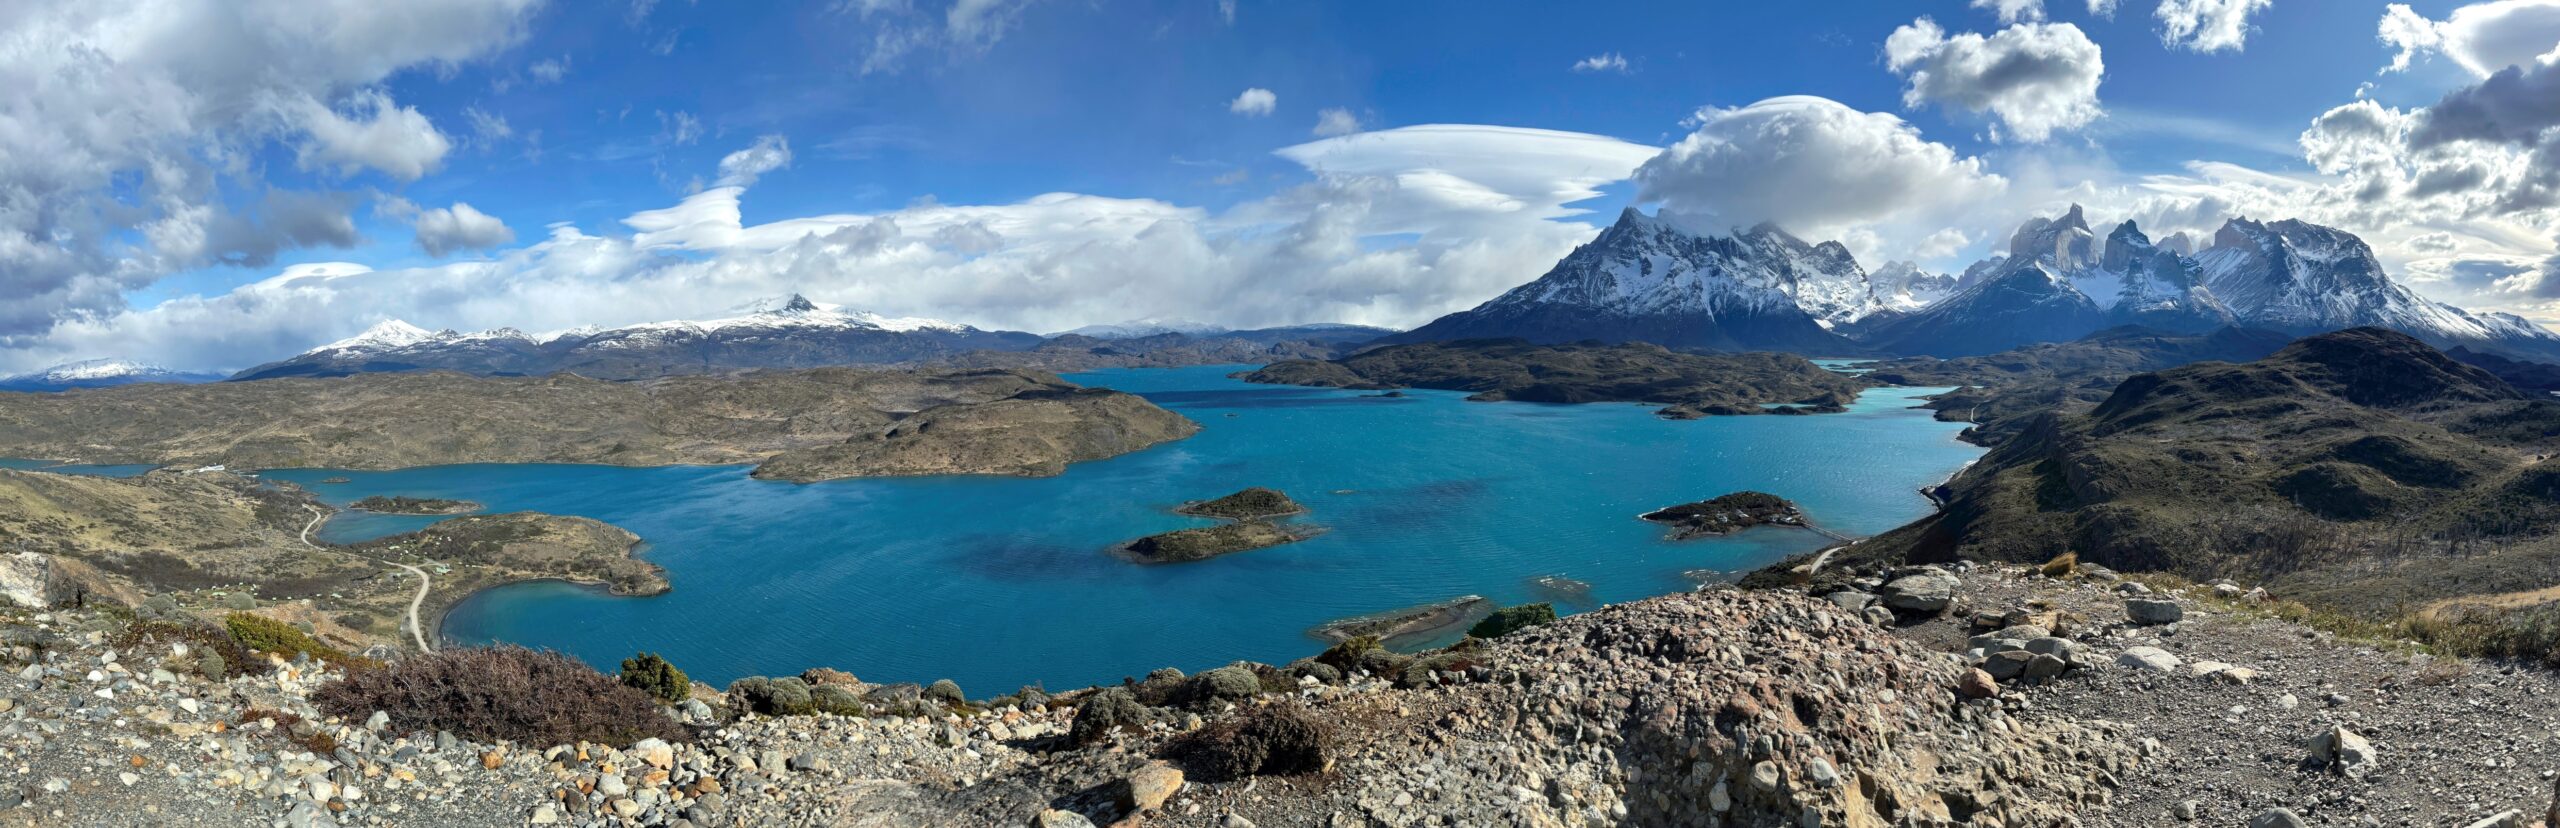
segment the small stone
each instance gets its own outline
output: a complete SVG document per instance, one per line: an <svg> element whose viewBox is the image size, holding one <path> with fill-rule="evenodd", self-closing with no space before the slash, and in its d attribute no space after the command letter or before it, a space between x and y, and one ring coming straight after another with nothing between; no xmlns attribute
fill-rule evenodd
<svg viewBox="0 0 2560 828"><path fill-rule="evenodd" d="M633 744L629 752L650 766L664 770L672 769L674 765L674 750L670 744L660 739L652 737Z"/></svg>
<svg viewBox="0 0 2560 828"><path fill-rule="evenodd" d="M2307 823L2292 810L2284 808L2273 808L2261 813L2249 821L2248 828L2308 828Z"/></svg>
<svg viewBox="0 0 2560 828"><path fill-rule="evenodd" d="M550 803L541 803L534 807L528 819L529 823L535 825L551 825L560 823L562 818L558 807Z"/></svg>
<svg viewBox="0 0 2560 828"><path fill-rule="evenodd" d="M2377 766L2378 760L2374 748L2368 740L2343 726L2333 726L2312 737L2309 747L2310 757L2314 763L2328 766L2348 776L2359 776Z"/></svg>
<svg viewBox="0 0 2560 828"><path fill-rule="evenodd" d="M1970 669L1960 678L1958 690L1964 697L1976 699L1992 698L1999 695L2000 689L1996 681L1990 674L1979 668ZM1723 790L1720 782L1718 790Z"/></svg>
<svg viewBox="0 0 2560 828"><path fill-rule="evenodd" d="M1157 809L1183 788L1185 776L1179 770L1160 762L1152 762L1131 773L1124 783L1118 799L1124 810L1143 811Z"/></svg>
<svg viewBox="0 0 2560 828"><path fill-rule="evenodd" d="M2181 821L2194 821L2198 816L2199 806L2195 800L2187 800L2177 803L2172 809L2172 816Z"/></svg>
<svg viewBox="0 0 2560 828"><path fill-rule="evenodd" d="M1774 792L1777 788L1780 780L1780 771L1774 762L1762 761L1755 764L1751 770L1751 780L1754 788L1764 793Z"/></svg>
<svg viewBox="0 0 2560 828"><path fill-rule="evenodd" d="M493 749L480 755L480 761L483 768L493 770L503 766L505 759L505 752L501 749Z"/></svg>
<svg viewBox="0 0 2560 828"><path fill-rule="evenodd" d="M1094 828L1094 824L1082 814L1070 811L1050 809L1035 814L1029 823L1030 828Z"/></svg>
<svg viewBox="0 0 2560 828"><path fill-rule="evenodd" d="M374 711L365 721L364 726L366 730L377 733L384 731L389 726L389 717L385 711Z"/></svg>
<svg viewBox="0 0 2560 828"><path fill-rule="evenodd" d="M2122 651L2117 658L2117 663L2127 667L2164 673L2174 671L2182 665L2182 661L2176 656L2156 647L2144 646L2135 646Z"/></svg>

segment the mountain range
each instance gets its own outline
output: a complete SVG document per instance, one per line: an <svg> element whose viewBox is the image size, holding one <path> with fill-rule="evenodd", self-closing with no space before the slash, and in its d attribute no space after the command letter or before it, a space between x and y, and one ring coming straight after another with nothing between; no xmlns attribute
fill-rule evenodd
<svg viewBox="0 0 2560 828"><path fill-rule="evenodd" d="M2475 313L2426 299L2388 276L2368 245L2351 233L2296 220L2262 223L2242 218L2229 220L2202 251L2183 233L2155 242L2130 220L2099 236L2076 204L2059 217L2029 219L2012 235L2006 252L1977 263L1957 277L1931 276L1904 262L1866 272L1839 242L1807 243L1768 223L1724 236L1697 233L1632 209L1541 277L1478 306L1382 341L1396 343L1511 336L1535 342L1646 341L1677 348L1792 351L1814 355L1888 354L1957 357L1994 353L2036 343L2067 342L2111 327L2130 326L2171 333L2198 333L2239 326L2299 335L2370 325L2400 331L2434 346L2536 360L2560 360L2560 336L2512 313Z"/></svg>
<svg viewBox="0 0 2560 828"><path fill-rule="evenodd" d="M619 380L752 369L788 369L861 364L1001 364L1011 367L1046 367L1046 357L1072 350L1077 368L1146 360L1151 353L1253 355L1283 343L1313 343L1319 346L1373 339L1390 330L1349 325L1313 325L1247 330L1137 323L1089 328L1093 335L1070 332L1048 337L1017 331L991 331L934 319L888 317L821 304L796 295L733 317L700 321L668 321L613 328L584 328L538 337L508 327L484 332L428 331L398 320L386 320L355 336L234 374L233 380L342 376L361 373L449 370L485 376L540 376L564 372L595 378ZM978 359L973 354L1026 354L1015 359ZM1282 356L1304 355L1291 349Z"/></svg>
<svg viewBox="0 0 2560 828"><path fill-rule="evenodd" d="M188 383L214 381L223 378L217 374L182 372L122 359L95 359L54 366L40 371L0 377L0 391L57 391L84 388L108 387L139 383Z"/></svg>

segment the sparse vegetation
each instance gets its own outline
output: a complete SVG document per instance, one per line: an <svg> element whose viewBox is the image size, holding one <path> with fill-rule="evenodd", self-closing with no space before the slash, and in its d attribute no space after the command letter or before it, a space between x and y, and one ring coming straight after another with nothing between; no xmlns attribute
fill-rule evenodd
<svg viewBox="0 0 2560 828"><path fill-rule="evenodd" d="M1176 510L1182 514L1242 521L1266 519L1301 513L1306 509L1283 493L1273 489L1261 487L1251 487L1232 494L1211 500L1185 504Z"/></svg>
<svg viewBox="0 0 2560 828"><path fill-rule="evenodd" d="M1496 638L1521 629L1551 623L1558 617L1550 603L1543 602L1499 609L1476 624L1468 631L1468 635L1484 639Z"/></svg>
<svg viewBox="0 0 2560 828"><path fill-rule="evenodd" d="M592 741L622 746L647 737L689 742L690 734L662 713L655 699L560 653L502 646L452 649L410 656L383 668L349 675L314 691L313 700L325 712L355 721L381 710L401 729L446 730L478 740L507 740L534 746Z"/></svg>
<svg viewBox="0 0 2560 828"><path fill-rule="evenodd" d="M655 653L644 651L621 661L619 679L624 685L641 690L662 701L673 703L685 700L690 695L691 681L685 673Z"/></svg>
<svg viewBox="0 0 2560 828"><path fill-rule="evenodd" d="M235 612L225 617L225 627L232 637L247 649L289 658L302 654L355 670L367 669L380 666L379 662L352 655L318 640L310 634L287 623L263 616L242 612Z"/></svg>
<svg viewBox="0 0 2560 828"><path fill-rule="evenodd" d="M1331 760L1335 735L1332 726L1295 702L1262 706L1239 715L1224 718L1167 744L1166 754L1204 781L1223 782L1259 775L1288 775L1322 771Z"/></svg>
<svg viewBox="0 0 2560 828"><path fill-rule="evenodd" d="M798 677L769 678L765 677L747 677L733 682L727 690L733 707L766 715L795 715L816 711L816 703L809 685Z"/></svg>

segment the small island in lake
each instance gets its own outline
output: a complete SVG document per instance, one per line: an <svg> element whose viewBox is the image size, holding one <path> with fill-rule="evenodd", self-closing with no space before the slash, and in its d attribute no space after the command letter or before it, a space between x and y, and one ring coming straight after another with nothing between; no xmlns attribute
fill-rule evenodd
<svg viewBox="0 0 2560 828"><path fill-rule="evenodd" d="M1698 502L1668 507L1639 516L1642 520L1672 526L1674 540L1685 540L1705 536L1726 535L1749 527L1770 524L1804 527L1804 515L1797 505L1783 497L1755 491L1740 491Z"/></svg>
<svg viewBox="0 0 2560 828"><path fill-rule="evenodd" d="M1250 487L1232 494L1211 500L1186 503L1174 510L1180 514L1240 521L1261 520L1304 513L1307 509L1280 491L1263 487Z"/></svg>
<svg viewBox="0 0 2560 828"><path fill-rule="evenodd" d="M450 499L376 495L360 499L349 504L348 509L381 514L442 516L469 514L482 510L482 505L474 502Z"/></svg>
<svg viewBox="0 0 2560 828"><path fill-rule="evenodd" d="M1250 521L1217 526L1177 530L1144 537L1125 545L1124 550L1141 561L1151 563L1174 563L1198 561L1222 555L1280 545L1303 539L1304 535L1269 523Z"/></svg>
<svg viewBox="0 0 2560 828"><path fill-rule="evenodd" d="M1450 600L1403 609L1348 618L1326 623L1311 630L1310 635L1321 640L1337 643L1363 637L1373 637L1385 646L1392 647L1430 640L1454 631L1466 629L1492 614L1497 607L1489 600L1479 595L1467 595Z"/></svg>
<svg viewBox="0 0 2560 828"><path fill-rule="evenodd" d="M1273 519L1306 513L1307 509L1280 491L1263 487L1252 487L1212 500L1188 502L1174 509L1179 514L1230 521L1224 525L1183 529L1148 536L1121 546L1120 551L1144 563L1176 563L1197 561L1228 554L1296 542L1321 531L1312 527L1285 527L1269 522Z"/></svg>

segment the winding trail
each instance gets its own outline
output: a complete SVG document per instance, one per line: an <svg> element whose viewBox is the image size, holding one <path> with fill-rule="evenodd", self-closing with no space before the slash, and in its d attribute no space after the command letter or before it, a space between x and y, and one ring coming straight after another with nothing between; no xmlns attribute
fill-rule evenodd
<svg viewBox="0 0 2560 828"><path fill-rule="evenodd" d="M408 628L421 652L432 653L434 649L423 636L423 629L419 614L422 605L430 590L431 578L427 572L416 566L396 561L380 560L385 563L404 569L418 578L418 587L406 610ZM315 509L313 518L301 529L300 540L304 545L316 550L323 549L309 539L309 532L326 517L326 512Z"/></svg>

